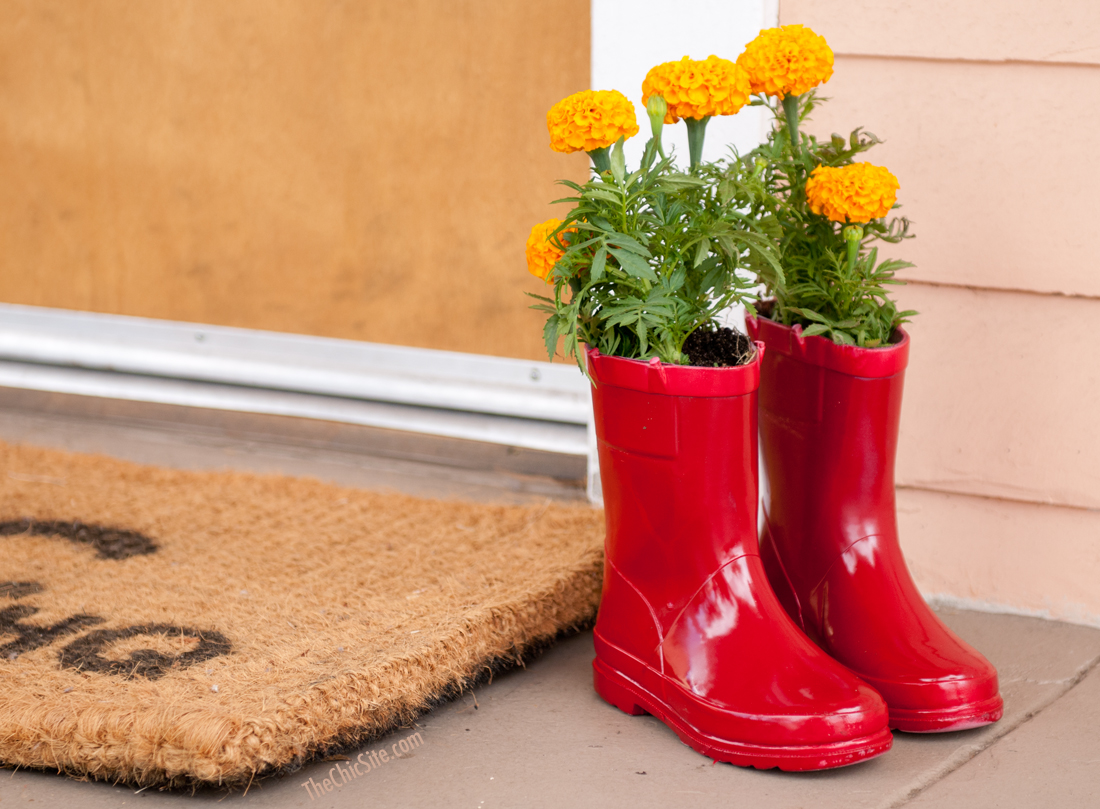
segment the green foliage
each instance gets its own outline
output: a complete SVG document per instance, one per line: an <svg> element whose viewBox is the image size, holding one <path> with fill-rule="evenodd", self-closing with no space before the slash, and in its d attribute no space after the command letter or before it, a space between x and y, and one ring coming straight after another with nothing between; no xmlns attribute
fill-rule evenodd
<svg viewBox="0 0 1100 809"><path fill-rule="evenodd" d="M685 339L698 328L715 328L717 315L732 304L744 302L751 307L751 291L756 275L783 278L776 245L780 233L763 175L763 165L739 159L735 153L727 160L697 165L686 174L676 169L671 158L663 157L658 140L648 141L640 168L627 176L621 140L610 152L610 169L583 185L562 181L574 194L557 202L574 206L555 234L565 251L552 271L554 297L533 296L543 302L532 307L549 314L543 337L551 358L561 337L565 355L580 358L583 343L595 347L605 354L640 359L656 357L669 364L689 364L691 359L682 352Z"/></svg>
<svg viewBox="0 0 1100 809"><path fill-rule="evenodd" d="M915 310L899 312L886 287L903 284L894 274L912 264L892 259L878 260L878 248L866 246L876 240L894 244L911 237L906 217L874 220L864 225L858 251L849 262L843 226L811 211L806 201L805 186L810 173L816 166L843 166L855 162L857 157L882 141L858 127L847 139L835 134L825 143L798 130L819 101L814 90L798 99L797 149L792 149L792 133L780 104L766 99L754 100L753 104L769 106L777 121L767 141L750 154L767 165L762 175L780 232L779 241L784 276L763 272L758 276L764 287L764 296L776 299L771 318L787 326L803 325L805 335L822 334L837 343L871 347L887 344L894 329L916 314Z"/></svg>

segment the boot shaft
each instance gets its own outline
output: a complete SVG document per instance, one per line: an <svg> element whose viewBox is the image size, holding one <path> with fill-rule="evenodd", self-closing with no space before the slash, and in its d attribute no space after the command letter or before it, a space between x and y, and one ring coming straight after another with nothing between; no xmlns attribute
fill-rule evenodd
<svg viewBox="0 0 1100 809"><path fill-rule="evenodd" d="M836 345L822 337L801 338L800 329L792 329L762 318L750 320L750 332L769 348L762 367L760 398L760 424L767 489L763 504L770 534L784 558L800 558L799 575L818 575L852 544L872 535L893 543L897 538L894 475L904 376L910 342L903 331L899 342L878 350Z"/></svg>
<svg viewBox="0 0 1100 809"><path fill-rule="evenodd" d="M663 626L662 614L676 614L690 596L723 564L739 556L758 553L756 526L758 485L756 392L762 351L750 365L720 369L668 366L589 353L589 369L594 381L593 400L607 528L606 549L607 561L646 598Z"/></svg>

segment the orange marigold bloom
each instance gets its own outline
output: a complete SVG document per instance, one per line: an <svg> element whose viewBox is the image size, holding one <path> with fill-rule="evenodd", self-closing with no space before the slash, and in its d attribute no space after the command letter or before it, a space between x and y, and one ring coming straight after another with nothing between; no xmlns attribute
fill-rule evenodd
<svg viewBox="0 0 1100 809"><path fill-rule="evenodd" d="M555 104L547 114L547 124L551 141L550 146L555 151L569 153L581 150L588 152L614 144L621 137L631 137L639 131L633 104L618 91L597 91L587 90L572 95Z"/></svg>
<svg viewBox="0 0 1100 809"><path fill-rule="evenodd" d="M555 264L565 252L548 239L563 221L554 217L544 222L536 225L532 229L526 243L526 256L529 273L550 283L550 274ZM575 232L571 227L559 235L559 242L564 234Z"/></svg>
<svg viewBox="0 0 1100 809"><path fill-rule="evenodd" d="M840 167L817 166L806 183L806 194L811 210L836 222L864 223L885 216L894 206L900 185L896 177L886 168L863 162Z"/></svg>
<svg viewBox="0 0 1100 809"><path fill-rule="evenodd" d="M834 56L824 37L801 25L787 25L781 27L762 30L756 39L749 43L737 60L737 64L749 74L753 94L761 93L782 98L788 95L800 95L829 80L833 73Z"/></svg>
<svg viewBox="0 0 1100 809"><path fill-rule="evenodd" d="M736 114L749 100L751 89L749 78L741 68L731 61L712 55L705 60L692 60L685 56L682 60L659 64L648 72L642 85L643 103L648 103L650 96L657 95L663 97L669 107L664 120L666 124L676 123L682 118L702 119L710 116Z"/></svg>

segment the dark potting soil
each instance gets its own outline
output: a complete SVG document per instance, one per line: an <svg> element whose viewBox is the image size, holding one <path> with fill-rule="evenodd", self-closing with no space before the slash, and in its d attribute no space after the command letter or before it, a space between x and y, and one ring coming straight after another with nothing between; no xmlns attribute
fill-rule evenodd
<svg viewBox="0 0 1100 809"><path fill-rule="evenodd" d="M699 328L689 336L683 346L683 353L687 354L691 366L716 367L725 367L742 365L750 361L754 353L754 346L747 336L731 328L723 327L711 332Z"/></svg>

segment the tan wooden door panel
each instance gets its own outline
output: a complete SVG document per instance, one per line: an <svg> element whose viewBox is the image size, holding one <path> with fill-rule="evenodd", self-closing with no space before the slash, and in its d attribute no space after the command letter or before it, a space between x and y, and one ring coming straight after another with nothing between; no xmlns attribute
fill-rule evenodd
<svg viewBox="0 0 1100 809"><path fill-rule="evenodd" d="M589 3L581 0L554 3L292 0L288 2L198 0L194 2L7 3L0 6L0 177L0 301L209 323L531 358L541 357L541 319L521 293L541 286L524 270L523 245L530 225L550 216L556 177L584 178L584 157L555 155L547 147L544 112L553 102L589 83Z"/></svg>

